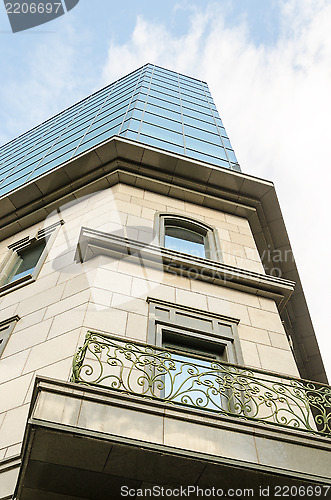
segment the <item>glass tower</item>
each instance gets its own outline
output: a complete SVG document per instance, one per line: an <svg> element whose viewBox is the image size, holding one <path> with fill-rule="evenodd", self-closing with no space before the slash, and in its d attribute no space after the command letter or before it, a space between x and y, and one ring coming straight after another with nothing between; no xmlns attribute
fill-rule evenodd
<svg viewBox="0 0 331 500"><path fill-rule="evenodd" d="M207 83L151 64L147 64L142 67L102 89L3 146L0 150L0 196L6 195L11 191L47 173L64 163L115 136L122 137L218 166L240 171L239 165L209 90Z"/></svg>

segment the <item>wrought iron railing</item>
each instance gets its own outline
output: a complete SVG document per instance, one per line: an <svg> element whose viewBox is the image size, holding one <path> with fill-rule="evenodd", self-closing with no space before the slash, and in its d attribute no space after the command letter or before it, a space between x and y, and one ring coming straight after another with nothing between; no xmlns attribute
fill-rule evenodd
<svg viewBox="0 0 331 500"><path fill-rule="evenodd" d="M183 405L247 419L252 419L269 423L331 436L331 387L317 383L273 374L260 370L255 370L210 359L206 357L119 339L103 334L89 332L83 345L74 356L72 381L82 384L105 387L151 398L161 399L168 403Z"/></svg>

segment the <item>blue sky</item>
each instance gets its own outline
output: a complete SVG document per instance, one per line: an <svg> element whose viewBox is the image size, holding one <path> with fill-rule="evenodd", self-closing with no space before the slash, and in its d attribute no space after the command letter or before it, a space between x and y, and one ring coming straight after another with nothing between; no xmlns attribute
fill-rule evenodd
<svg viewBox="0 0 331 500"><path fill-rule="evenodd" d="M80 0L79 4L68 14L42 26L23 32L12 34L4 6L0 4L0 42L1 92L0 101L2 113L8 120L5 126L0 126L0 142L4 143L44 119L108 83L102 75L111 43L117 46L125 45L131 37L139 17L154 26L163 25L174 38L179 38L189 32L192 16L205 14L206 9L201 7L201 1L177 1L127 0L122 7L119 2L111 0ZM210 10L215 6L222 13L227 30L240 25L245 25L250 39L256 46L275 43L280 31L278 2L273 0L220 0L204 3ZM31 110L30 117L22 120L27 101L35 104L38 94L45 106L37 105L38 109Z"/></svg>
<svg viewBox="0 0 331 500"><path fill-rule="evenodd" d="M2 2L0 6L0 105L1 111L0 142L4 143L98 89L147 62L155 63L207 81L243 171L250 174L273 180L276 186L315 328L328 370L331 376L330 343L329 338L330 268L329 264L331 240L328 185L330 180L331 52L331 4L329 0L215 0L193 1L129 0L122 2L110 0L80 0L79 4L66 15L40 27L13 35Z"/></svg>

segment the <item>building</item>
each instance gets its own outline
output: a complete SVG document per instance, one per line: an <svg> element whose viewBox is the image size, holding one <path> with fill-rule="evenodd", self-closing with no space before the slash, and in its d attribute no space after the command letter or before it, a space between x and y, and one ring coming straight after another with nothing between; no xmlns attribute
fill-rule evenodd
<svg viewBox="0 0 331 500"><path fill-rule="evenodd" d="M0 159L1 179L0 395L0 499L57 500L139 498L145 489L172 498L189 491L191 499L210 496L232 498L287 496L305 498L329 495L330 475L331 394L273 183L247 175L240 168L208 88L204 82L147 64L2 147Z"/></svg>

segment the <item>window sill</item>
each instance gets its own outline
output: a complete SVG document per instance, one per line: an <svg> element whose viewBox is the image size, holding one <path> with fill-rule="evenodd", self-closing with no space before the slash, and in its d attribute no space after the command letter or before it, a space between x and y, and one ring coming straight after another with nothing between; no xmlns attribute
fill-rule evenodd
<svg viewBox="0 0 331 500"><path fill-rule="evenodd" d="M35 281L35 277L30 274L25 276L11 282L4 285L0 286L0 297L18 289Z"/></svg>

